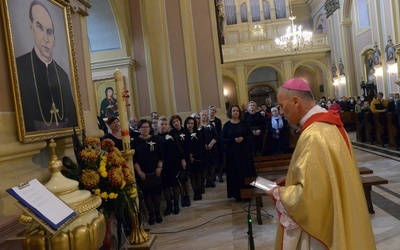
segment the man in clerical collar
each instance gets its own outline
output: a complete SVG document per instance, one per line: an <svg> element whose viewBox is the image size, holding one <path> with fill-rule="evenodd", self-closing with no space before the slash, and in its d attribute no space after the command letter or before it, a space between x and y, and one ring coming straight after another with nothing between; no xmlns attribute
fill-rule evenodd
<svg viewBox="0 0 400 250"><path fill-rule="evenodd" d="M72 93L70 81L66 72L53 60L53 51L56 40L53 20L46 6L40 1L34 0L30 5L29 11L30 29L33 36L34 46L31 51L17 58L16 60L24 123L26 132L31 132L43 130L61 129L63 128L77 126L77 114Z"/></svg>

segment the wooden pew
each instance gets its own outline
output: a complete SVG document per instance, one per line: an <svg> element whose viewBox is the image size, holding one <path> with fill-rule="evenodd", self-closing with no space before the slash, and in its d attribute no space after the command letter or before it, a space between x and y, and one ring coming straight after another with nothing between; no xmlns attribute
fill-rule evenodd
<svg viewBox="0 0 400 250"><path fill-rule="evenodd" d="M365 132L365 136L366 142L373 144L375 140L375 130L374 117L372 112L368 112L364 114Z"/></svg>
<svg viewBox="0 0 400 250"><path fill-rule="evenodd" d="M347 111L340 113L340 117L342 122L347 130L354 130L356 127L357 118L357 114L353 111Z"/></svg>
<svg viewBox="0 0 400 250"><path fill-rule="evenodd" d="M398 150L399 146L399 130L398 117L396 113L394 113L388 112L387 115L388 132L389 142L389 148L396 150Z"/></svg>
<svg viewBox="0 0 400 250"><path fill-rule="evenodd" d="M278 160L291 159L292 155L293 154L290 153L286 154L282 154L272 155L260 156L256 156L254 157L254 161L255 163L260 162L273 161Z"/></svg>
<svg viewBox="0 0 400 250"><path fill-rule="evenodd" d="M366 199L368 208L370 214L374 214L375 212L373 208L372 202L371 195L372 186L375 185L387 184L388 182L389 181L379 176L372 175L370 176L361 176L363 186Z"/></svg>
<svg viewBox="0 0 400 250"><path fill-rule="evenodd" d="M383 147L384 147L385 142L387 142L388 136L388 126L386 114L385 112L381 112L379 113L375 113L373 114L375 127L375 131L376 137L375 135L376 143L379 145Z"/></svg>
<svg viewBox="0 0 400 250"><path fill-rule="evenodd" d="M289 167L287 164L286 166L282 166L272 167L270 168L275 168L278 170L274 170L272 173L271 171L271 175L278 173L282 173L286 174ZM359 171L360 175L362 175L373 174L373 170L366 167L359 167ZM245 184L249 184L257 178L255 177L246 177L245 180ZM266 175L261 175L264 176Z"/></svg>
<svg viewBox="0 0 400 250"><path fill-rule="evenodd" d="M361 123L360 124L359 114L356 114L356 141L358 142L362 142L363 138L363 132L366 132L362 130Z"/></svg>
<svg viewBox="0 0 400 250"><path fill-rule="evenodd" d="M259 175L268 174L270 175L282 173L287 173L288 169L289 169L289 165L277 165L275 166L263 167L258 170L257 172ZM360 175L371 174L374 172L370 169L366 167L359 167ZM246 182L247 184L251 182L251 181L255 179L255 177L248 177L244 179L247 180L252 180L248 182Z"/></svg>
<svg viewBox="0 0 400 250"><path fill-rule="evenodd" d="M270 168L289 165L291 160L292 154L277 154L279 155L259 156L254 157L255 168L257 173L259 174L266 173L269 171L273 171L274 170Z"/></svg>

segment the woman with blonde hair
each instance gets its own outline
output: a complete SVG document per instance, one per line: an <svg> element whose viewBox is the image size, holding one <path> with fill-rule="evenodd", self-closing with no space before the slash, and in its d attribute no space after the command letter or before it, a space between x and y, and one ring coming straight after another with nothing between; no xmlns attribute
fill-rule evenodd
<svg viewBox="0 0 400 250"><path fill-rule="evenodd" d="M261 155L263 150L264 138L266 127L266 121L267 123L266 117L262 116L258 111L257 113L257 105L254 101L250 101L247 107L247 111L244 115L244 120L248 122L253 132L254 137L253 142L253 152L256 156Z"/></svg>
<svg viewBox="0 0 400 250"><path fill-rule="evenodd" d="M205 164L205 177L206 181L205 188L209 187L216 188L215 181L215 167L218 163L217 147L216 142L217 144L218 137L217 133L213 125L209 123L209 115L207 109L200 112L201 125L204 130L204 145L206 153Z"/></svg>

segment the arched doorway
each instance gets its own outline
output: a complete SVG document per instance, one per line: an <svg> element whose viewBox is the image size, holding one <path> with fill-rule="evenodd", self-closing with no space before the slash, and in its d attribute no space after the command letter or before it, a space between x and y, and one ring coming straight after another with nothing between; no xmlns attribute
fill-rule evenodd
<svg viewBox="0 0 400 250"><path fill-rule="evenodd" d="M275 103L276 99L276 95L275 90L268 86L263 84L264 85L259 85L255 86L249 90L248 95L249 93L249 100L256 102L258 106L259 106L264 103L266 98L270 98L271 99L271 103Z"/></svg>
<svg viewBox="0 0 400 250"><path fill-rule="evenodd" d="M275 103L276 99L276 90L278 87L279 82L278 73L274 68L270 67L261 67L251 72L247 80L248 90L248 97L250 101L255 101L257 104L259 106L264 103L266 98L270 98L272 103Z"/></svg>

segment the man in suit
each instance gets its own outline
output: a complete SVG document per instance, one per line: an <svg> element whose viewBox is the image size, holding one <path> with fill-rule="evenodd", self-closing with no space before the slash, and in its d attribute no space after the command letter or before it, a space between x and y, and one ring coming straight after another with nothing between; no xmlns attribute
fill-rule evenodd
<svg viewBox="0 0 400 250"><path fill-rule="evenodd" d="M63 128L77 126L77 119L76 110L72 93L71 86L67 73L53 60L53 51L55 44L54 24L51 16L45 5L39 1L35 0L30 4L29 14L30 24L30 30L33 36L34 41L34 45L32 50L16 59L17 68L25 130L29 132L44 130L61 129Z"/></svg>
<svg viewBox="0 0 400 250"><path fill-rule="evenodd" d="M130 133L131 141L138 137L140 134L140 133L137 127L138 121L136 117L132 117L130 118L129 119L129 129Z"/></svg>

